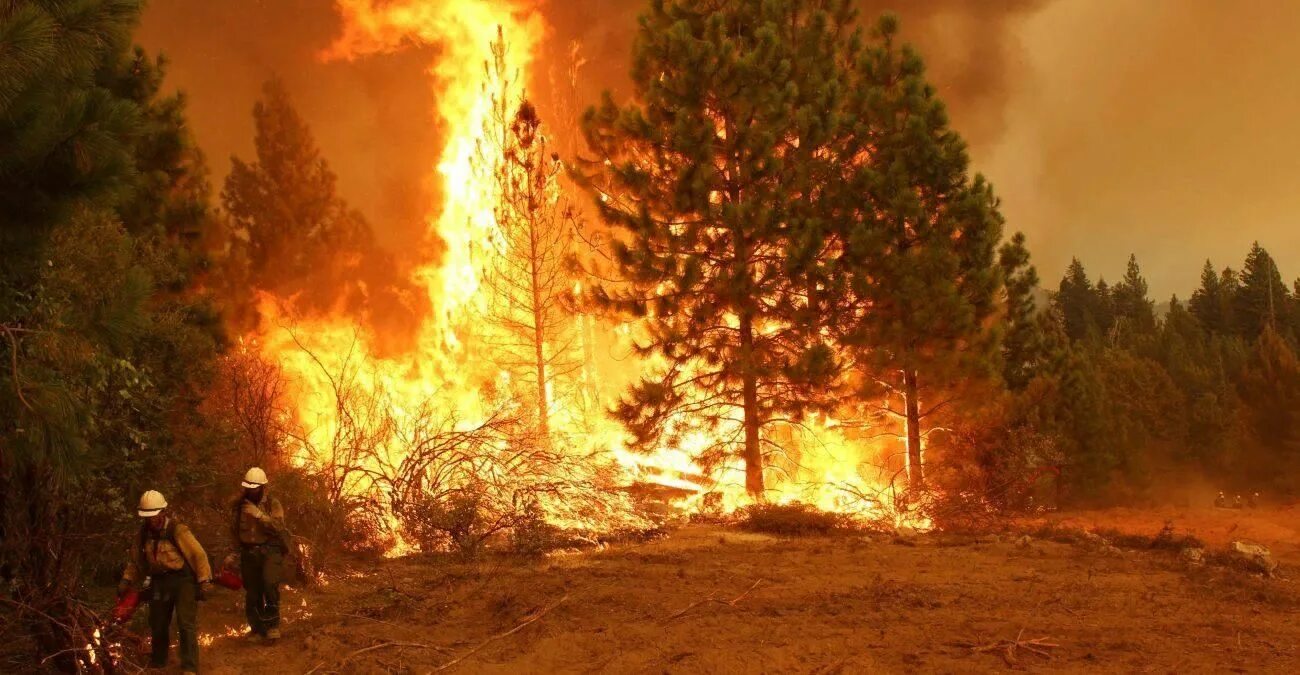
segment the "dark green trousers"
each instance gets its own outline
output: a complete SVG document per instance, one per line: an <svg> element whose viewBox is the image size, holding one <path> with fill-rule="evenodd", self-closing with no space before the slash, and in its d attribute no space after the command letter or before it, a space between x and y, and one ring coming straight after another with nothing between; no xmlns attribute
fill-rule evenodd
<svg viewBox="0 0 1300 675"><path fill-rule="evenodd" d="M162 667L166 665L170 645L171 623L173 615L176 619L182 670L198 672L197 609L197 583L190 571L186 570L178 573L151 576L149 620L151 628L152 644L151 662L154 667Z"/></svg>
<svg viewBox="0 0 1300 675"><path fill-rule="evenodd" d="M274 546L246 546L241 549L240 566L242 579L246 594L246 615L249 626L253 632L263 635L269 630L279 626L280 585L283 577L283 551Z"/></svg>

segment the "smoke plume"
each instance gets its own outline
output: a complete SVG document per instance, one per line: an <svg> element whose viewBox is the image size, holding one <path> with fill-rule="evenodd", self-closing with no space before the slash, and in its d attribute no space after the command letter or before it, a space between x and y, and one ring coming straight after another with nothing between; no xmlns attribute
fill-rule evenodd
<svg viewBox="0 0 1300 675"><path fill-rule="evenodd" d="M976 168L988 174L1002 196L1009 229L1025 231L1047 286L1053 285L1071 256L1083 258L1093 276L1118 277L1129 252L1137 253L1157 298L1189 292L1206 256L1221 265L1238 265L1253 238L1267 246L1289 276L1300 273L1300 229L1291 225L1300 200L1292 186L1300 175L1300 138L1293 121L1300 116L1299 4L1169 0L1100 3L1092 0L861 0L864 21L890 8L902 16L904 36L920 48L959 131L970 141ZM440 134L425 70L435 53L415 46L394 54L326 64L316 57L339 33L333 3L317 0L153 0L139 36L145 47L166 53L172 62L170 82L189 94L191 119L218 181L226 175L229 155L251 152L251 106L262 82L275 72L284 78L340 179L341 193L369 218L381 242L396 251L412 251L424 235L426 215L439 198L429 172L438 155ZM568 105L573 112L595 102L601 90L625 91L635 19L648 0L545 0L540 8L551 28L540 62L554 72L534 72L533 94L549 113ZM575 93L559 95L574 42L585 60Z"/></svg>
<svg viewBox="0 0 1300 675"><path fill-rule="evenodd" d="M340 179L341 193L368 217L382 242L396 250L410 250L423 236L425 216L438 196L428 176L439 152L439 130L425 70L433 56L427 48L345 62L322 62L317 56L339 33L339 20L331 3L314 0L157 0L149 5L139 38L147 48L164 52L171 60L170 82L189 95L190 118L218 182L228 173L230 155L248 156L251 152L251 108L262 83L275 73L284 79ZM933 73L965 134L978 144L996 138L1002 125L1002 108L1015 49L1013 41L1004 38L1009 20L1035 5L1038 0L975 4L954 0L901 3L905 34L919 44L931 60ZM543 72L534 73L533 94L553 110L566 106L575 114L597 100L602 89L625 90L632 38L646 0L550 0L540 7L551 29L540 61ZM552 84L566 89L566 71L575 41L584 60L576 92L537 91ZM888 8L888 2L863 2L865 18Z"/></svg>

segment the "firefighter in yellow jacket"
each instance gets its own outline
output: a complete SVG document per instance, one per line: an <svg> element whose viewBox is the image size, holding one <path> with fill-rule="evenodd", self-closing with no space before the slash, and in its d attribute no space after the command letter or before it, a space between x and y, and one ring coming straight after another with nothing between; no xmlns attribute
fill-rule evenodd
<svg viewBox="0 0 1300 675"><path fill-rule="evenodd" d="M240 569L246 596L246 616L250 629L249 637L254 640L264 638L274 641L281 636L279 604L284 558L287 552L288 534L284 521L284 510L279 501L267 494L267 476L261 468L253 467L247 471L242 482L243 493L233 506L233 537L240 551Z"/></svg>
<svg viewBox="0 0 1300 675"><path fill-rule="evenodd" d="M165 667L170 645L170 628L173 613L176 617L182 670L188 673L198 673L197 602L206 599L206 591L213 578L207 555L188 527L174 520L168 513L166 500L159 492L151 490L144 493L138 505L138 514L144 521L130 554L129 561L119 586L119 595L147 580L150 600L149 619L152 637L151 664L158 668Z"/></svg>

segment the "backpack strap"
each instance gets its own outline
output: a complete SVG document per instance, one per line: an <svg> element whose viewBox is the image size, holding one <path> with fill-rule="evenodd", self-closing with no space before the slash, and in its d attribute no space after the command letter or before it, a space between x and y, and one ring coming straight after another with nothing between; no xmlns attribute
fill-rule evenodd
<svg viewBox="0 0 1300 675"><path fill-rule="evenodd" d="M147 522L142 522L138 534L137 544L134 551L134 558L140 568L140 573L144 576L148 576L150 572L149 566L147 564L147 557L144 552L148 536L148 526Z"/></svg>
<svg viewBox="0 0 1300 675"><path fill-rule="evenodd" d="M176 529L179 524L176 520L169 518L168 523L164 530L164 536L172 545L183 562L183 569L189 572L191 576L197 580L197 572L186 556L185 550L179 544L176 538Z"/></svg>
<svg viewBox="0 0 1300 675"><path fill-rule="evenodd" d="M238 548L242 543L240 536L240 531L242 520L244 498L241 497L234 501L232 510L233 522L233 532L234 543Z"/></svg>
<svg viewBox="0 0 1300 675"><path fill-rule="evenodd" d="M142 523L138 535L137 547L135 552L137 563L141 568L141 573L146 576L152 575L148 557L145 552L145 548L151 539L156 542L166 540L171 544L181 558L185 569L194 574L193 567L185 556L185 552L176 539L175 531L178 524L174 519L169 518L161 537L155 538L150 536L148 523ZM155 556L157 545L155 542Z"/></svg>
<svg viewBox="0 0 1300 675"><path fill-rule="evenodd" d="M182 557L184 560L184 554L176 538L175 533L177 523L173 520L169 519L168 523L164 529L164 536L173 546Z"/></svg>

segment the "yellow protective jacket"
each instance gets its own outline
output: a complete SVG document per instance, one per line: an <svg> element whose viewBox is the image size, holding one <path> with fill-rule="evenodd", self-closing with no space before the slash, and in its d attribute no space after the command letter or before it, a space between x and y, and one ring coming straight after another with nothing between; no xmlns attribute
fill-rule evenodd
<svg viewBox="0 0 1300 675"><path fill-rule="evenodd" d="M280 502L268 494L264 494L259 505L254 505L240 497L232 504L233 518L232 537L237 545L259 545L271 543L284 546L288 544L286 537L287 532L284 522L284 509Z"/></svg>
<svg viewBox="0 0 1300 675"><path fill-rule="evenodd" d="M168 518L162 532L155 532L145 524L142 529L129 555L129 561L123 576L123 581L134 585L147 576L179 571L188 566L199 582L211 581L212 574L207 555L189 528Z"/></svg>

